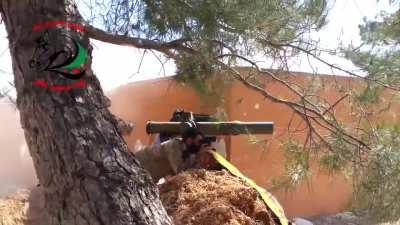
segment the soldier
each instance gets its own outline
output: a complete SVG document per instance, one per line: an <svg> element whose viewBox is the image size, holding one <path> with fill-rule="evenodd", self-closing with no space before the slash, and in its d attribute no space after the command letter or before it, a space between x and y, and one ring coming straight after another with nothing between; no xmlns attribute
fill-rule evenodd
<svg viewBox="0 0 400 225"><path fill-rule="evenodd" d="M191 127L184 131L181 138L173 138L163 142L159 145L153 145L142 149L135 153L134 152L136 158L140 163L151 175L154 181L156 182L161 178L167 178L182 171L196 167L196 154L199 152L204 152L211 148L203 143L204 135L195 128Z"/></svg>

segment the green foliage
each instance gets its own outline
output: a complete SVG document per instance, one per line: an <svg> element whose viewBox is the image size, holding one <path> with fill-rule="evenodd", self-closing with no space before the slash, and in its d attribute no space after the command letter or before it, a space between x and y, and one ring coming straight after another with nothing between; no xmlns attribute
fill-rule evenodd
<svg viewBox="0 0 400 225"><path fill-rule="evenodd" d="M302 145L298 142L292 139L289 139L282 142L282 146L284 150L285 161L284 162L284 173L282 176L276 177L271 178L271 185L270 189L273 190L285 189L287 191L292 190L303 182L308 180L308 178L312 175L310 165L310 160L312 155L309 151L305 151Z"/></svg>
<svg viewBox="0 0 400 225"><path fill-rule="evenodd" d="M193 88L198 94L201 98L200 99L204 102L208 104L208 106L213 106L217 107L225 100L223 99L225 87L232 82L232 78L229 77L218 71L217 67L212 64L208 63L201 62L203 59L198 56L194 56L187 59L177 61L177 76L174 78L179 82L186 84ZM190 57L184 54L180 57Z"/></svg>
<svg viewBox="0 0 400 225"><path fill-rule="evenodd" d="M289 140L283 143L283 147L285 156L285 177L289 179L291 185L297 185L311 175L310 167L309 162L310 164L310 154L308 151L304 151L303 146L299 143L293 140Z"/></svg>
<svg viewBox="0 0 400 225"><path fill-rule="evenodd" d="M369 86L376 85L376 81L384 84L396 86L400 81L400 52L395 48L389 47L391 48L379 47L374 46L364 51L359 51L347 50L344 55L351 60L356 65L362 69L367 72L367 76L371 79Z"/></svg>
<svg viewBox="0 0 400 225"><path fill-rule="evenodd" d="M220 1L210 0L151 0L136 1L112 0L109 6L109 10L105 18L106 24L110 31L118 32L123 34L127 33L132 35L143 34L150 38L166 39L173 38L173 39L182 38L197 39L202 41L206 40L215 39L224 40L224 43L239 42L239 39L253 37L259 32L263 32L264 35L272 37L276 40L291 40L304 27L313 25L315 28L319 28L325 23L324 16L326 4L323 0L227 0Z"/></svg>
<svg viewBox="0 0 400 225"><path fill-rule="evenodd" d="M380 98L379 94L383 93L382 92L382 87L378 85L374 84L368 84L367 87L358 93L355 93L355 100L361 102L359 103L368 104L378 103Z"/></svg>
<svg viewBox="0 0 400 225"><path fill-rule="evenodd" d="M399 24L400 18L400 12L398 11L393 14L389 14L385 12L382 12L381 15L374 20L370 21L364 20L364 25L360 26L360 32L363 42L367 44L376 45L386 46L392 44L396 45L398 44L396 40L399 40L400 36L400 28Z"/></svg>
<svg viewBox="0 0 400 225"><path fill-rule="evenodd" d="M292 139L287 140L282 143L282 146L284 150L285 161L284 166L285 168L283 176L272 180L272 184L274 188L287 188L285 189L293 188L309 178L311 175L310 161L316 160L322 168L332 173L343 172L347 172L346 169L355 157L354 147L345 142L343 135L337 134L333 134L325 138L329 145L331 150L319 155L315 154L315 152L311 152L306 149L304 145L299 142ZM320 152L327 147L325 146L313 146L313 149L319 150Z"/></svg>
<svg viewBox="0 0 400 225"><path fill-rule="evenodd" d="M276 50L276 45L294 43L298 45L305 45L310 38L308 34L312 31L320 29L325 23L326 11L326 0L195 0L136 0L132 1L120 0L111 0L104 21L106 28L111 32L129 36L142 37L159 41L170 41L175 40L186 43L187 47L195 50L196 54L192 54L179 50L179 57L176 62L179 74L184 74L184 81L194 82L200 91L204 91L205 87L199 87L198 81L204 81L211 74L220 68L215 63L216 57L229 53L245 56L252 56L258 53L262 53L271 58L279 58L278 54L283 54ZM236 58L232 57L228 60L230 65L235 63ZM219 60L225 60L224 56Z"/></svg>
<svg viewBox="0 0 400 225"><path fill-rule="evenodd" d="M181 80L186 81L196 80L204 82L207 78L220 72L220 67L210 62L210 57L212 56L207 55L207 51L200 50L202 54L190 55L184 53L180 55L179 59L176 63L177 67L177 75L182 77Z"/></svg>
<svg viewBox="0 0 400 225"><path fill-rule="evenodd" d="M341 155L335 152L331 152L333 153L326 154L321 157L319 161L319 163L321 166L329 171L335 172L340 171L342 170L343 166L343 165L347 163L341 156Z"/></svg>
<svg viewBox="0 0 400 225"><path fill-rule="evenodd" d="M347 166L357 157L357 152L355 151L355 147L346 142L344 136L340 134L331 134L326 139L329 144L329 149L326 153L322 154L319 158L319 165L323 168L333 173L336 172L340 172L344 171Z"/></svg>
<svg viewBox="0 0 400 225"><path fill-rule="evenodd" d="M375 102L378 94L377 84L397 87L400 83L400 53L399 49L400 27L400 10L392 14L382 12L382 14L374 20L371 21L365 20L363 25L360 28L360 33L362 40L362 46L358 48L351 47L344 50L344 56L352 61L356 65L367 73L367 77L369 81L367 88L365 89L361 100L365 102Z"/></svg>
<svg viewBox="0 0 400 225"><path fill-rule="evenodd" d="M400 183L400 124L387 124L369 128L364 134L364 139L369 144L370 150L361 157L366 161L356 166L354 176L356 178L356 196L355 206L360 209L367 209L380 220L397 220L400 214L400 191L399 187ZM359 93L355 99L362 104L379 104L383 89L383 85L389 85L393 87L399 87L400 81L400 53L399 49L400 45L400 9L393 14L383 13L378 17L370 21L365 20L363 25L360 28L360 33L362 38L363 46L355 50L352 48L345 50L345 56L367 73L368 82L366 88Z"/></svg>
<svg viewBox="0 0 400 225"><path fill-rule="evenodd" d="M363 169L358 178L359 185L357 185L356 198L357 196L356 206L362 209L368 209L380 219L389 220L396 220L400 214L400 132L400 124L388 125L379 127L376 132L379 139L368 154L368 162L365 169Z"/></svg>
<svg viewBox="0 0 400 225"><path fill-rule="evenodd" d="M209 93L213 91L206 85L205 81L211 74L215 74L215 70L211 64L203 63L201 58L195 56L191 57L185 55L181 56L186 58L177 62L177 69L179 72L177 77L176 75L176 79L181 82L190 84L196 91L203 95L204 95Z"/></svg>

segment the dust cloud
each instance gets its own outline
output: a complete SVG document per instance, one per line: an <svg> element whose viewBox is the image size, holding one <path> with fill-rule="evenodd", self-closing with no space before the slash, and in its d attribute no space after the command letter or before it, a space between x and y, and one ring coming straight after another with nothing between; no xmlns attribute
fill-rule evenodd
<svg viewBox="0 0 400 225"><path fill-rule="evenodd" d="M0 101L0 168L0 197L13 193L20 189L29 188L36 185L37 181L32 160L30 156L29 151L24 138L23 131L20 124L19 117L19 113L11 103L4 101Z"/></svg>

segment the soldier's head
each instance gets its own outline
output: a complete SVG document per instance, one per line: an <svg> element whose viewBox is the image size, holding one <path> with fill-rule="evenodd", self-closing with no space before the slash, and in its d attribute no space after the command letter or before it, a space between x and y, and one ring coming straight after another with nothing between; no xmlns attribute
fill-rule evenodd
<svg viewBox="0 0 400 225"><path fill-rule="evenodd" d="M195 128L188 128L183 132L182 137L183 141L188 149L195 151L198 151L200 148L203 142L202 141L204 138L204 134Z"/></svg>

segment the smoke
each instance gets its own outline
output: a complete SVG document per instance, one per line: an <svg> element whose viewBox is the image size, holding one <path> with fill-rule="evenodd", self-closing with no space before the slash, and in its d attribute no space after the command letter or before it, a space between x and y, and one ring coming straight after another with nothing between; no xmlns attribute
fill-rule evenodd
<svg viewBox="0 0 400 225"><path fill-rule="evenodd" d="M0 157L0 197L13 193L20 189L27 188L34 186L37 182L32 160L30 156L29 151L24 138L23 131L20 125L19 114L11 103L2 101L0 103Z"/></svg>

